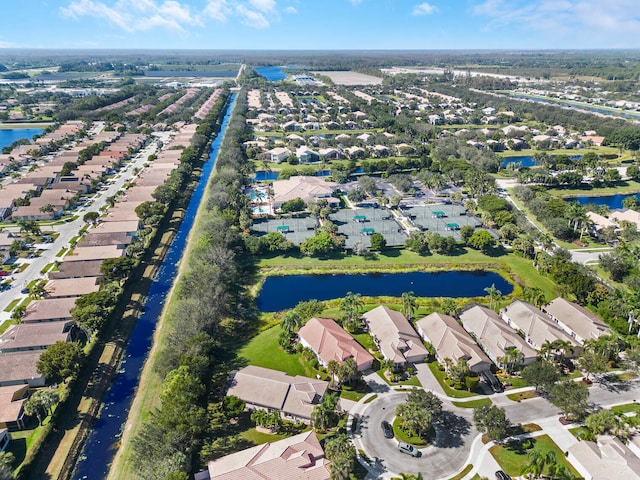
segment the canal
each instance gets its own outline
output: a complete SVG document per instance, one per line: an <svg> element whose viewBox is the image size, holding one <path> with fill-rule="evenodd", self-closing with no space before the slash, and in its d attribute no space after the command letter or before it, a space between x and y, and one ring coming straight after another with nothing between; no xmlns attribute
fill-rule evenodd
<svg viewBox="0 0 640 480"><path fill-rule="evenodd" d="M263 312L273 312L295 307L298 302L313 299L324 301L343 297L349 292L358 293L364 296L385 296L400 297L402 293L411 291L418 297L482 297L488 295L484 289L493 285L506 296L513 291L513 286L495 272L481 271L443 271L441 272L424 272L390 273L297 275L273 276L266 279L257 300L258 309Z"/></svg>
<svg viewBox="0 0 640 480"><path fill-rule="evenodd" d="M184 218L149 290L143 313L138 320L131 335L122 364L103 400L103 408L88 437L72 478L93 480L104 479L107 475L118 445L119 439L138 385L141 371L153 341L153 335L167 296L172 286L201 200L215 163L224 133L227 127L235 101L235 94L233 94L228 106L219 132L212 144L207 162L203 165L202 174L189 202Z"/></svg>

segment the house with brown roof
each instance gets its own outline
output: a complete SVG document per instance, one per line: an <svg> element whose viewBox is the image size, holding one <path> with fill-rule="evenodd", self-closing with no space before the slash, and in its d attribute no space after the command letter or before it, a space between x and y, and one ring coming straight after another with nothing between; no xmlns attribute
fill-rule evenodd
<svg viewBox="0 0 640 480"><path fill-rule="evenodd" d="M324 452L314 432L309 431L278 441L255 446L209 462L207 470L195 475L195 480L330 480L330 463L325 457Z"/></svg>
<svg viewBox="0 0 640 480"><path fill-rule="evenodd" d="M4 386L0 387L0 429L6 429L9 431L21 430L25 428L24 423L24 410L23 406L29 395L29 385L18 385Z"/></svg>
<svg viewBox="0 0 640 480"><path fill-rule="evenodd" d="M75 249L72 253L65 256L65 261L70 262L103 260L107 258L115 258L122 257L125 252L116 245L108 245L106 246L86 246Z"/></svg>
<svg viewBox="0 0 640 480"><path fill-rule="evenodd" d="M0 335L0 353L7 353L34 350L44 350L58 341L69 342L72 338L72 330L75 323L71 321L60 321L56 322L36 323L24 323L10 326L4 334Z"/></svg>
<svg viewBox="0 0 640 480"><path fill-rule="evenodd" d="M116 246L120 249L125 249L134 239L134 237L124 232L118 232L114 233L88 233L82 241L77 244L77 248L95 247L108 246L112 245ZM115 224L120 222L111 222ZM78 263L77 261L72 263Z"/></svg>
<svg viewBox="0 0 640 480"><path fill-rule="evenodd" d="M35 350L33 351L23 351L0 354L0 387L10 385L21 385L25 384L33 388L45 385L45 377L37 371L36 365L43 350Z"/></svg>
<svg viewBox="0 0 640 480"><path fill-rule="evenodd" d="M50 270L47 275L50 280L59 279L91 277L101 277L104 275L101 271L102 260L91 260L93 261L72 262L63 261L58 267L57 271Z"/></svg>
<svg viewBox="0 0 640 480"><path fill-rule="evenodd" d="M43 211L41 206L29 205L27 206L19 206L12 214L12 221L41 221L52 220L60 217L63 213L63 207L52 205L52 209L49 211Z"/></svg>
<svg viewBox="0 0 640 480"><path fill-rule="evenodd" d="M356 363L360 372L371 368L374 359L372 355L363 347L348 333L334 321L330 319L320 318L313 317L304 326L300 328L298 334L300 342L303 346L312 350L316 355L321 364L326 367L330 361L334 360L340 364L344 363L348 358L352 358Z"/></svg>
<svg viewBox="0 0 640 480"><path fill-rule="evenodd" d="M594 340L600 337L611 333L609 327L596 315L578 304L565 300L560 296L541 308L552 320L581 345L587 340Z"/></svg>
<svg viewBox="0 0 640 480"><path fill-rule="evenodd" d="M502 319L510 326L516 330L522 332L527 342L538 351L546 342L565 341L570 342L574 348L574 352L579 345L577 341L560 328L545 314L533 305L520 300L516 300L500 311Z"/></svg>
<svg viewBox="0 0 640 480"><path fill-rule="evenodd" d="M438 361L444 365L445 359L449 359L456 363L460 360L466 360L471 371L478 373L491 369L491 361L469 334L453 317L435 312L416 322L416 328L421 337L433 346Z"/></svg>
<svg viewBox="0 0 640 480"><path fill-rule="evenodd" d="M235 372L232 376L231 385L226 394L235 396L246 402L247 408L251 410L259 409L280 411L283 418L297 422L310 423L312 412L315 406L321 403L328 387L328 382L301 376L292 377L283 372L255 366L247 366Z"/></svg>
<svg viewBox="0 0 640 480"><path fill-rule="evenodd" d="M75 306L75 302L79 297L69 297L52 299L38 300L32 302L28 305L25 313L22 319L22 323L36 323L58 321L68 321L72 320L72 316L70 312Z"/></svg>
<svg viewBox="0 0 640 480"><path fill-rule="evenodd" d="M469 333L473 334L487 355L496 365L503 366L505 361L501 360L506 356L507 351L514 348L522 354L521 359L521 364L526 365L535 361L538 355L536 350L530 345L511 328L491 309L479 305L475 305L462 312L459 316L463 326Z"/></svg>
<svg viewBox="0 0 640 480"><path fill-rule="evenodd" d="M429 355L419 336L402 313L392 310L385 306L379 306L362 315L364 322L385 359L391 360L397 365L403 365L410 363L422 362Z"/></svg>
<svg viewBox="0 0 640 480"><path fill-rule="evenodd" d="M50 280L46 283L44 288L46 298L52 298L77 297L90 293L98 292L100 286L98 281L100 277L83 277L81 278L56 279Z"/></svg>

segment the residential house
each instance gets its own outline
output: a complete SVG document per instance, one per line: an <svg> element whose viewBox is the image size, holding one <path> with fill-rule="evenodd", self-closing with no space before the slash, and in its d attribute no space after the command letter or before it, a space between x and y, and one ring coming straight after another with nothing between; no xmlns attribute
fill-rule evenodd
<svg viewBox="0 0 640 480"><path fill-rule="evenodd" d="M47 274L48 279L52 280L55 279L78 278L87 277L100 277L104 275L101 271L102 260L92 260L94 261L73 262L63 261L58 267L57 271L50 270Z"/></svg>
<svg viewBox="0 0 640 480"><path fill-rule="evenodd" d="M363 347L348 333L334 321L330 319L318 318L313 317L303 327L299 329L298 335L301 343L304 347L311 349L316 355L321 364L326 367L330 361L334 360L341 364L350 357L356 362L359 371L367 370L371 368L374 359L372 355Z"/></svg>
<svg viewBox="0 0 640 480"><path fill-rule="evenodd" d="M260 409L280 411L283 418L297 422L311 423L311 413L315 406L321 403L328 387L328 382L301 376L292 377L283 372L254 366L247 366L235 372L232 376L231 385L226 395L233 395L246 402L247 408L251 410Z"/></svg>
<svg viewBox="0 0 640 480"><path fill-rule="evenodd" d="M559 297L542 307L542 310L547 313L552 320L581 345L587 340L594 340L600 337L611 333L608 327L598 316L577 304Z"/></svg>
<svg viewBox="0 0 640 480"><path fill-rule="evenodd" d="M637 230L640 231L640 213L630 209L625 210L616 210L610 213L610 218L620 223L624 221L633 223L637 226Z"/></svg>
<svg viewBox="0 0 640 480"><path fill-rule="evenodd" d="M10 431L21 430L25 428L24 421L24 410L23 406L29 395L29 385L23 384L22 385L0 386L0 429ZM0 440L0 451L2 448L2 440Z"/></svg>
<svg viewBox="0 0 640 480"><path fill-rule="evenodd" d="M343 156L339 149L332 148L324 148L319 150L319 154L324 158L328 160L341 159Z"/></svg>
<svg viewBox="0 0 640 480"><path fill-rule="evenodd" d="M306 176L294 176L286 180L278 181L273 184L274 197L273 204L275 209L281 208L282 204L290 200L297 198L301 198L306 201L316 201L319 199L325 199L331 204L336 204L340 202L334 195L337 189L338 183L326 181L322 177Z"/></svg>
<svg viewBox="0 0 640 480"><path fill-rule="evenodd" d="M30 387L35 388L45 385L45 376L37 372L36 364L42 353L41 349L32 351L24 351L0 354L0 387L10 385L21 385L26 384Z"/></svg>
<svg viewBox="0 0 640 480"><path fill-rule="evenodd" d="M320 157L318 153L314 151L303 145L303 146L298 147L296 151L296 155L300 163L310 163L319 161Z"/></svg>
<svg viewBox="0 0 640 480"><path fill-rule="evenodd" d="M123 249L118 248L118 245L109 245L105 246L87 246L75 249L72 254L68 254L65 258L65 261L69 262L82 261L88 261L103 260L107 258L115 258L122 257L125 252Z"/></svg>
<svg viewBox="0 0 640 480"><path fill-rule="evenodd" d="M46 283L44 288L46 298L55 298L76 297L91 293L97 292L100 286L99 283L100 277L83 277L81 278L76 278L56 279L50 280Z"/></svg>
<svg viewBox="0 0 640 480"><path fill-rule="evenodd" d="M608 480L613 479L640 480L640 458L633 453L631 449L614 436L602 435L595 441L580 441L568 448L568 459L585 480Z"/></svg>
<svg viewBox="0 0 640 480"><path fill-rule="evenodd" d="M441 364L445 364L445 359L449 359L456 363L460 360L466 360L471 371L478 373L489 370L491 366L491 361L465 329L451 316L435 312L417 321L416 330L422 338L433 346L437 359Z"/></svg>
<svg viewBox="0 0 640 480"><path fill-rule="evenodd" d="M69 297L53 299L37 300L29 304L22 319L22 323L36 323L58 321L70 321L73 319L70 312L75 306L75 302L79 297Z"/></svg>
<svg viewBox="0 0 640 480"><path fill-rule="evenodd" d="M283 147L278 147L267 151L266 154L269 160L269 161L273 162L280 163L287 160L287 158L291 155L291 151L287 148Z"/></svg>
<svg viewBox="0 0 640 480"><path fill-rule="evenodd" d="M306 480L329 480L331 476L330 463L326 458L314 431L309 431L278 441L255 446L209 462L207 470L195 475L195 480L281 480L285 479Z"/></svg>
<svg viewBox="0 0 640 480"><path fill-rule="evenodd" d="M402 313L392 310L385 306L379 306L364 314L363 318L369 330L385 359L391 360L397 365L403 366L408 363L422 362L429 355L419 336Z"/></svg>
<svg viewBox="0 0 640 480"><path fill-rule="evenodd" d="M74 322L70 321L57 321L57 322L35 323L11 325L4 334L0 335L0 354L23 351L38 350L44 350L58 341L68 342L72 340L72 333Z"/></svg>
<svg viewBox="0 0 640 480"><path fill-rule="evenodd" d="M534 362L537 358L537 351L532 347L500 318L493 310L479 305L475 305L461 313L460 317L463 327L474 336L489 358L497 365L502 366L509 350L516 349L521 355L521 364L526 365Z"/></svg>
<svg viewBox="0 0 640 480"><path fill-rule="evenodd" d="M516 300L500 311L502 319L510 326L516 330L522 332L527 342L536 350L540 350L543 344L558 341L569 341L574 348L578 347L578 342L555 324L549 317L533 305L520 300Z"/></svg>

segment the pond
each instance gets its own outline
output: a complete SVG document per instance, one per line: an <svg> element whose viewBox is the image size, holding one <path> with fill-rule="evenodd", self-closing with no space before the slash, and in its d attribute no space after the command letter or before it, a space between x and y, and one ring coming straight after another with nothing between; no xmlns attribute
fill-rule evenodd
<svg viewBox="0 0 640 480"><path fill-rule="evenodd" d="M509 164L519 162L522 167L535 167L537 164L533 156L512 156L508 157L505 157L501 165L503 169ZM568 158L573 161L577 161L582 159L584 157L581 155L568 155Z"/></svg>
<svg viewBox="0 0 640 480"><path fill-rule="evenodd" d="M591 203L597 205L605 205L612 210L617 209L623 209L623 203L624 199L634 196L640 201L640 194L614 194L616 195L600 196L580 196L575 198L567 199L569 201L578 201L578 203L582 205Z"/></svg>
<svg viewBox="0 0 640 480"><path fill-rule="evenodd" d="M17 140L25 138L32 141L33 136L41 134L43 131L43 129L8 129L6 130L0 130L0 150L5 147L10 145Z"/></svg>
<svg viewBox="0 0 640 480"><path fill-rule="evenodd" d="M413 291L417 297L479 297L487 295L484 289L494 284L505 296L513 291L513 286L497 273L484 271L445 271L443 272L424 272L390 273L297 275L273 276L266 279L258 297L257 304L260 311L273 312L295 307L298 302L313 299L324 301L344 297L349 291L366 296L386 296L399 297L405 292Z"/></svg>
<svg viewBox="0 0 640 480"><path fill-rule="evenodd" d="M286 79L287 75L282 71L282 67L258 67L253 69L255 71L269 81L274 82L280 81Z"/></svg>

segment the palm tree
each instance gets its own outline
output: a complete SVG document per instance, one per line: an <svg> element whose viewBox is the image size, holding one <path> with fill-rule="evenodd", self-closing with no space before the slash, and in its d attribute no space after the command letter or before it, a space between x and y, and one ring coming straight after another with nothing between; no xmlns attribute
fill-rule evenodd
<svg viewBox="0 0 640 480"><path fill-rule="evenodd" d="M551 354L555 349L555 343L548 340L547 340L541 345L540 349L540 353L542 357L546 360L550 359Z"/></svg>
<svg viewBox="0 0 640 480"><path fill-rule="evenodd" d="M357 328L360 316L360 312L364 305L364 303L359 293L348 292L341 301L340 305L340 309L343 315L346 330L354 330Z"/></svg>
<svg viewBox="0 0 640 480"><path fill-rule="evenodd" d="M330 378L330 382L332 385L338 372L340 368L340 364L335 360L332 360L328 362L327 367L327 373L329 374Z"/></svg>
<svg viewBox="0 0 640 480"><path fill-rule="evenodd" d="M289 334L296 332L302 325L302 321L300 316L296 310L292 310L284 313L281 323L282 329Z"/></svg>
<svg viewBox="0 0 640 480"><path fill-rule="evenodd" d="M416 298L413 291L408 292L404 292L401 296L402 300L403 312L404 316L409 320L410 320L416 310L418 306Z"/></svg>
<svg viewBox="0 0 640 480"><path fill-rule="evenodd" d="M523 293L525 300L533 304L538 307L545 303L546 299L544 292L541 288L537 287L525 287Z"/></svg>
<svg viewBox="0 0 640 480"><path fill-rule="evenodd" d="M521 362L523 357L523 353L518 350L516 346L510 346L505 349L505 353L504 360L506 364L506 368L509 373L511 373L516 370L516 368Z"/></svg>
<svg viewBox="0 0 640 480"><path fill-rule="evenodd" d="M443 302L441 307L444 313L450 315L452 315L456 313L457 307L457 303L455 299L451 298L446 298Z"/></svg>
<svg viewBox="0 0 640 480"><path fill-rule="evenodd" d="M17 321L18 323L21 322L24 315L26 311L26 306L24 305L17 305L13 310L11 314L11 320Z"/></svg>
<svg viewBox="0 0 640 480"><path fill-rule="evenodd" d="M32 285L29 289L29 297L32 299L38 299L43 297L46 292L44 282L40 281L38 281Z"/></svg>
<svg viewBox="0 0 640 480"><path fill-rule="evenodd" d="M484 288L484 290L488 295L490 299L490 309L494 308L493 307L493 302L494 300L499 301L500 297L502 296L502 292L494 286L496 285L494 284L493 284L489 287Z"/></svg>
<svg viewBox="0 0 640 480"><path fill-rule="evenodd" d="M559 339L555 341L554 340L553 344L556 351L560 352L559 364L562 364L565 357L568 353L573 353L574 349L573 345L570 341L566 340Z"/></svg>

